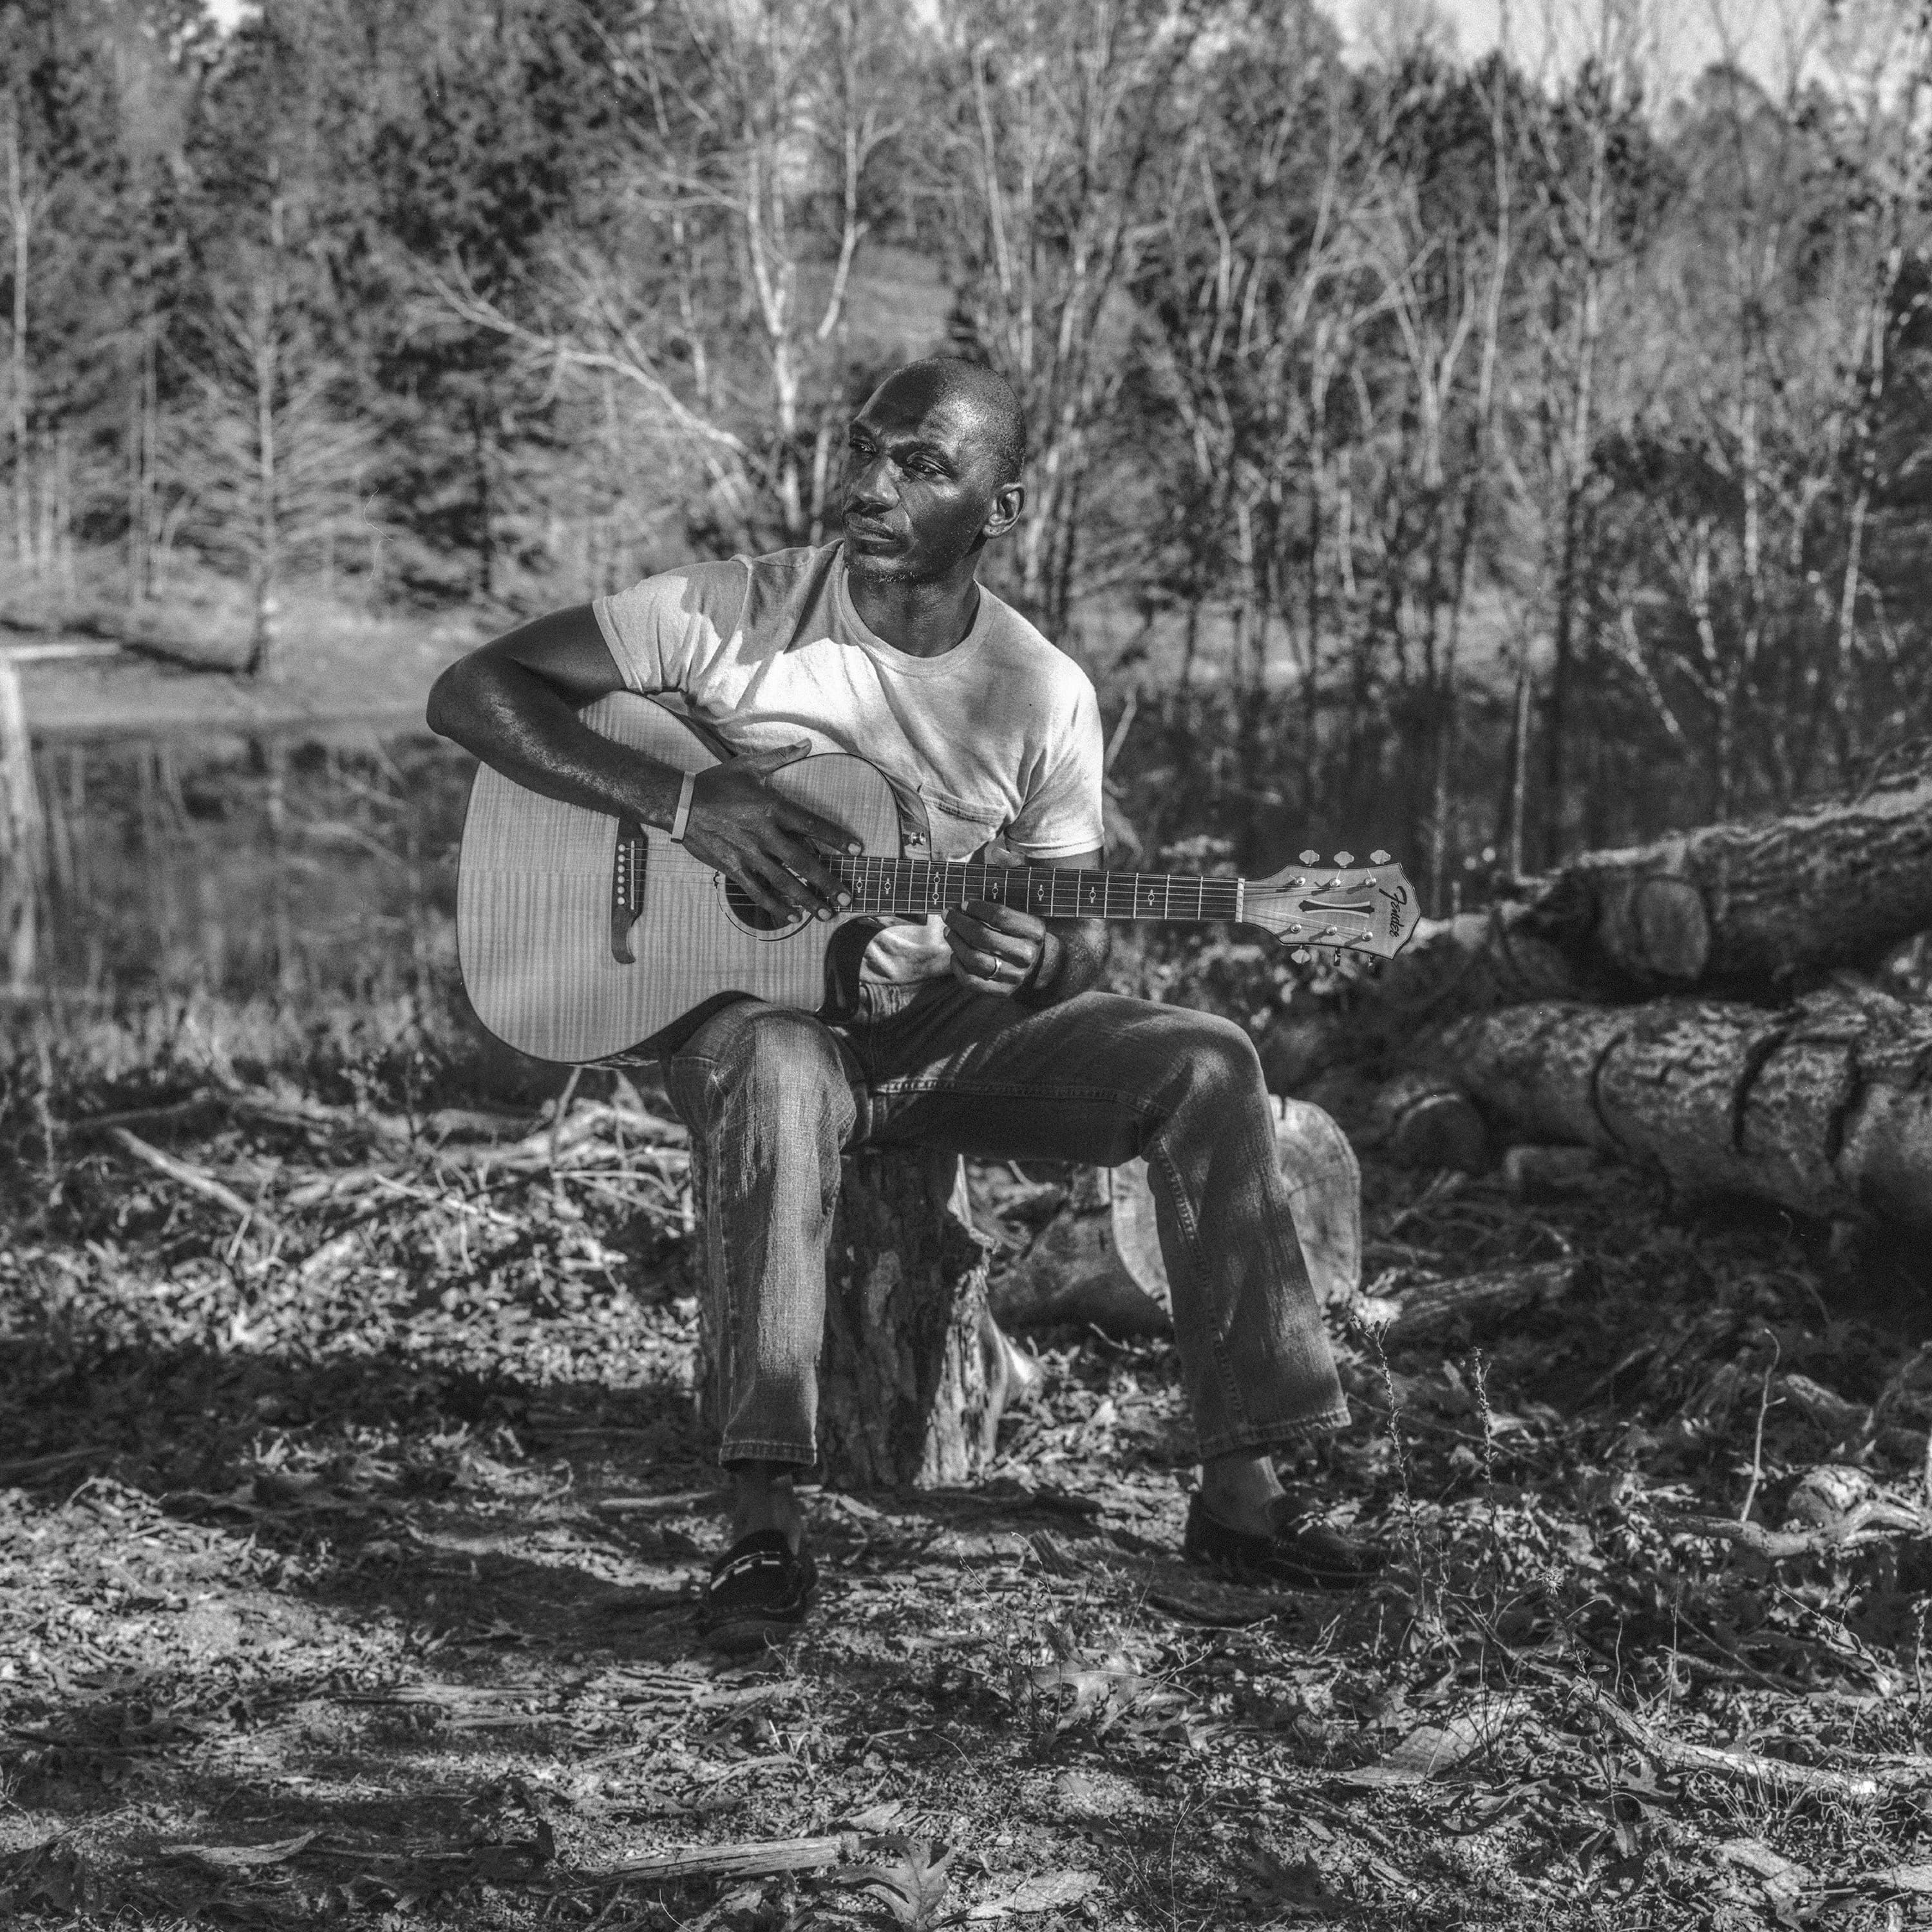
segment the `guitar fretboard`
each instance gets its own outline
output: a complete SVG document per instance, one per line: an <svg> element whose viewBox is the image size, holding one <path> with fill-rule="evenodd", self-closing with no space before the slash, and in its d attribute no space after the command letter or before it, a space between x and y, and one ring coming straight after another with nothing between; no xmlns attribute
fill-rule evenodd
<svg viewBox="0 0 1932 1932"><path fill-rule="evenodd" d="M1103 872L868 857L839 857L832 866L854 893L852 911L919 916L977 900L1012 906L1045 919L1094 918L1112 920L1238 921L1242 916L1244 882L1239 879L1177 874Z"/></svg>

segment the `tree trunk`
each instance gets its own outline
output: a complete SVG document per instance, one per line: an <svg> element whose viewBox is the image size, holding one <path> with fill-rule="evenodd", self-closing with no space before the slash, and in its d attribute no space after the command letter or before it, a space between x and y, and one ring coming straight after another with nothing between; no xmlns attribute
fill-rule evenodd
<svg viewBox="0 0 1932 1932"><path fill-rule="evenodd" d="M1834 989L1778 1012L1732 1002L1670 1000L1618 1010L1546 1002L1460 1022L1432 1044L1430 1061L1521 1137L1596 1147L1655 1164L1688 1194L1751 1196L1814 1218L1889 1222L1932 1232L1932 1012L1880 995Z"/></svg>
<svg viewBox="0 0 1932 1932"><path fill-rule="evenodd" d="M1870 961L1889 944L1932 925L1932 775L1918 771L1850 802L1832 803L1756 826L1715 825L1640 848L1585 855L1556 876L1537 903L1530 926L1574 957L1591 956L1637 988L1678 988L1699 984L1771 986L1802 970Z"/></svg>
<svg viewBox="0 0 1932 1932"><path fill-rule="evenodd" d="M38 925L45 876L46 844L20 674L5 654L0 652L0 964L10 988L23 992L34 982L37 969Z"/></svg>

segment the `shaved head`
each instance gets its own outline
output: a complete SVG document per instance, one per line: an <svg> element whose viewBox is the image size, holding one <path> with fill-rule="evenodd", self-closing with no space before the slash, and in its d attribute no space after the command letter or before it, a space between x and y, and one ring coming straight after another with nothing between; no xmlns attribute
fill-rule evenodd
<svg viewBox="0 0 1932 1932"><path fill-rule="evenodd" d="M1004 380L985 366L950 358L932 358L907 364L886 377L849 424L843 498L847 568L874 586L970 584L975 557L987 541L1011 530L1024 508L1024 424L1016 398Z"/></svg>
<svg viewBox="0 0 1932 1932"><path fill-rule="evenodd" d="M968 419L975 442L992 460L995 485L1019 482L1027 456L1027 427L1018 399L1006 380L988 366L953 357L932 357L904 364L886 379L878 394L904 392L909 401L915 394L922 410L947 406Z"/></svg>

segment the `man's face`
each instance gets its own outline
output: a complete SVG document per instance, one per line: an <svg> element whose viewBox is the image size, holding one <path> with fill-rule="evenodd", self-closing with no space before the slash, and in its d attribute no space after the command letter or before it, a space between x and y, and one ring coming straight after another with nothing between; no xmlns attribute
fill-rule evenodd
<svg viewBox="0 0 1932 1932"><path fill-rule="evenodd" d="M908 374L887 379L854 419L849 430L844 496L845 555L849 568L877 582L921 583L941 579L977 550L988 535L1001 533L1018 514L1017 492L1003 488L994 472L993 454L970 408L940 393L935 384ZM1015 498L1009 514L1005 500L1010 494Z"/></svg>

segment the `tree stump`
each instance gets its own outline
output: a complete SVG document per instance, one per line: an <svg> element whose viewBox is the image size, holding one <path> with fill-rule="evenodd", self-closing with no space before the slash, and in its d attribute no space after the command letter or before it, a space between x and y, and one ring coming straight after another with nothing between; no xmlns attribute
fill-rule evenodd
<svg viewBox="0 0 1932 1932"><path fill-rule="evenodd" d="M1171 1297L1145 1161L1135 1159L1111 1170L1077 1170L1068 1198L994 1290L997 1312L1002 1321L1022 1329L1078 1324L1120 1336L1172 1333ZM1322 1302L1346 1302L1359 1292L1361 1271L1360 1174L1356 1156L1336 1122L1309 1102L1276 1098L1274 1101L1278 1157L1288 1190L1291 1212L1316 1295Z"/></svg>
<svg viewBox="0 0 1932 1932"><path fill-rule="evenodd" d="M847 1158L828 1265L826 1338L820 1366L819 1448L827 1473L842 1482L872 1487L921 1487L960 1483L975 1477L992 1452L1004 1387L986 1301L989 1241L973 1228L957 1157L864 1149Z"/></svg>
<svg viewBox="0 0 1932 1932"><path fill-rule="evenodd" d="M818 1453L826 1477L842 1487L900 1489L956 1484L974 1479L992 1454L999 1416L1006 1401L1038 1378L1036 1369L998 1332L986 1310L988 1239L973 1229L958 1158L894 1150L862 1149L847 1157L828 1258L825 1334L819 1369ZM700 1298L700 1419L715 1430L718 1418L709 1294Z"/></svg>

